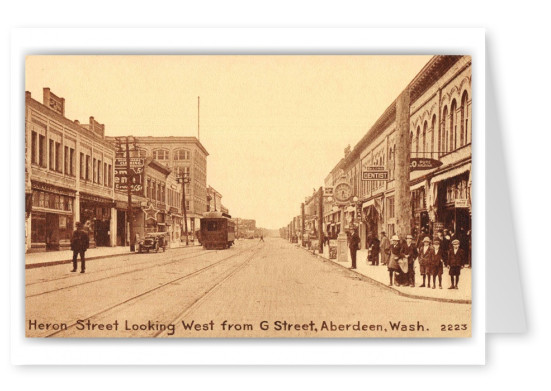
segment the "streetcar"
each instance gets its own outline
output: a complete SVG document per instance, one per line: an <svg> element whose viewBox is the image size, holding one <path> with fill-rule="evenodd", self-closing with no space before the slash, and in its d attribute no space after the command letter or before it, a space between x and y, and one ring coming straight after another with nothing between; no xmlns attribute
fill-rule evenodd
<svg viewBox="0 0 551 391"><path fill-rule="evenodd" d="M225 213L214 211L216 212L206 212L200 220L200 242L205 249L226 249L233 245L235 240L235 223L231 220L231 216Z"/></svg>

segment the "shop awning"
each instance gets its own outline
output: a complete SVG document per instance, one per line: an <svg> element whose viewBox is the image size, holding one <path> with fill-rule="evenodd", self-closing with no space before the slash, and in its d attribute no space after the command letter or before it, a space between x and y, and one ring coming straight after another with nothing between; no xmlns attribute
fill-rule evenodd
<svg viewBox="0 0 551 391"><path fill-rule="evenodd" d="M441 174L436 175L432 178L431 179L431 183L433 184L444 180L449 179L467 172L471 171L471 163L469 163L458 167L457 167L451 170L445 172Z"/></svg>
<svg viewBox="0 0 551 391"><path fill-rule="evenodd" d="M425 186L426 182L424 181L422 181L414 185L411 185L410 187L410 191L413 191L421 188Z"/></svg>
<svg viewBox="0 0 551 391"><path fill-rule="evenodd" d="M366 208L372 205L374 205L375 200L374 198L372 199L367 201L362 204L362 209Z"/></svg>

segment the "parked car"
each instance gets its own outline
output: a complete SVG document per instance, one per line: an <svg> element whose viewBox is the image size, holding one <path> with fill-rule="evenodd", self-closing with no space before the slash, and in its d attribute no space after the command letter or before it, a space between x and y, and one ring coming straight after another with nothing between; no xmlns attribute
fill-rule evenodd
<svg viewBox="0 0 551 391"><path fill-rule="evenodd" d="M140 253L144 252L149 252L150 250L158 252L162 248L164 253L165 250L166 252L166 248L169 241L169 237L167 232L159 232L155 233L147 233L144 238L138 242L138 252Z"/></svg>

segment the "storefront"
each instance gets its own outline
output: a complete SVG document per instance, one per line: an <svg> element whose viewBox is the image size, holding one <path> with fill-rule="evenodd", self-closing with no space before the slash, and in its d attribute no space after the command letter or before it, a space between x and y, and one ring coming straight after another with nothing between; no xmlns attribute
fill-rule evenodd
<svg viewBox="0 0 551 391"><path fill-rule="evenodd" d="M56 250L69 248L72 232L74 228L73 211L75 192L65 189L59 188L33 181L32 186L31 231L31 249L38 250Z"/></svg>
<svg viewBox="0 0 551 391"><path fill-rule="evenodd" d="M111 209L116 205L113 201L109 199L84 193L80 193L80 219L89 233L90 247L101 246L110 246L111 241L110 237L111 215Z"/></svg>
<svg viewBox="0 0 551 391"><path fill-rule="evenodd" d="M430 233L430 221L427 209L426 200L426 185L425 180L419 183L414 185L410 187L411 193L411 206L412 216L411 227L411 231L414 236L418 235L421 231L421 230L425 229L427 233Z"/></svg>
<svg viewBox="0 0 551 391"><path fill-rule="evenodd" d="M431 194L429 194L428 200L432 199L433 206L432 210L433 212L434 230L443 229L453 232L460 241L462 246L468 247L467 238L471 229L471 211L470 182L470 174L471 166L469 164L453 169L446 173L435 176L431 181Z"/></svg>

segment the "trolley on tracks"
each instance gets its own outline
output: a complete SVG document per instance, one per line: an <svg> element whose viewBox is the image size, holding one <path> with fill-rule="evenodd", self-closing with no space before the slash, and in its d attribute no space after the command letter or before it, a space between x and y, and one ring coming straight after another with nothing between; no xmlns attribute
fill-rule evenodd
<svg viewBox="0 0 551 391"><path fill-rule="evenodd" d="M200 242L205 249L226 249L232 246L235 240L235 223L231 220L231 216L225 213L219 212L206 212L200 220Z"/></svg>

